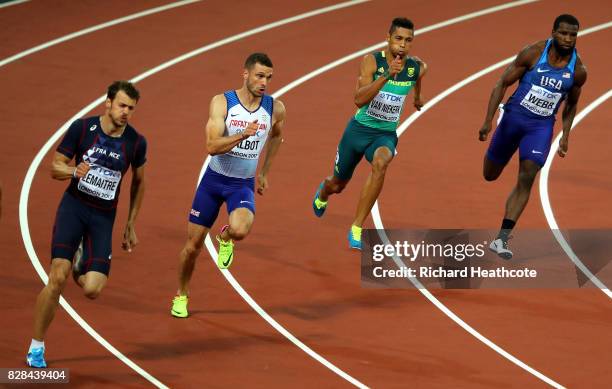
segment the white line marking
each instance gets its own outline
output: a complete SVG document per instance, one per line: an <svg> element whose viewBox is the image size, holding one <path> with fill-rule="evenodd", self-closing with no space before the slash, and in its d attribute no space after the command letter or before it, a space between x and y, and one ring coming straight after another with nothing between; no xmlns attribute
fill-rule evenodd
<svg viewBox="0 0 612 389"><path fill-rule="evenodd" d="M561 131L555 139L553 143L554 147L552 147L544 167L541 171L539 185L541 203L547 221L556 239L571 260L589 279L596 286L605 294L612 299L612 293L608 287L602 282L588 269L574 252L571 247L562 234L557 223L552 209L548 192L548 180L550 169L556 153L562 133ZM592 111L612 96L612 88L590 104L577 114L572 125L572 130Z"/></svg>
<svg viewBox="0 0 612 389"><path fill-rule="evenodd" d="M415 287L429 300L445 314L472 335L495 351L506 358L513 363L534 375L550 385L556 387L562 387L561 385L524 363L485 337L468 324L462 320L433 295L422 285L418 279L409 278ZM438 103L451 94L479 78L501 67L510 63L514 60L515 56L513 56L490 66L478 72L455 84L430 100L421 110L415 112L406 119L397 129L398 137L402 135L409 125ZM377 201L374 205L371 214L377 229L384 230L384 225L383 225ZM585 30L579 33L580 37L612 26L612 22L608 22ZM394 261L398 267L405 266L400 259L394 256ZM380 237L388 243L388 239L384 231L379 231Z"/></svg>
<svg viewBox="0 0 612 389"><path fill-rule="evenodd" d="M229 271L219 269L227 280L249 305L273 327L306 353L331 370L356 386L361 387L365 387L363 384L341 370L314 351L295 337L261 308L240 285ZM357 52L326 65L319 69L300 78L281 88L272 95L277 98L296 87L322 73L371 51L386 43L382 43ZM458 23L475 17L503 10L512 7L530 3L536 0L524 0L495 7L472 13L429 26L417 31L415 35L421 34L430 31L447 26L454 23ZM218 254L209 235L206 236L205 243L215 267ZM201 179L210 161L210 155L205 160L198 179L198 184Z"/></svg>
<svg viewBox="0 0 612 389"><path fill-rule="evenodd" d="M184 0L153 8L144 11L136 13L100 24L65 35L61 37L36 46L4 59L0 61L0 67L1 67L34 53L44 50L48 48L84 35L119 24L139 18L164 11L178 7L201 1L203 0Z"/></svg>
<svg viewBox="0 0 612 389"><path fill-rule="evenodd" d="M89 112L104 101L106 96L102 96L80 111L55 132L35 157L26 175L20 198L20 219L23 239L30 258L40 276L39 266L44 276L43 281L46 282L46 275L33 249L27 221L27 205L29 192L34 175L44 156L67 129L71 122ZM161 65L132 79L133 82L137 82L178 63L212 49L269 29L323 13L361 3L368 0L355 0L299 15L295 17L286 19L257 28L200 48ZM254 310L270 323L276 323L275 328L295 344L324 365L358 387L366 387L354 378L349 376L307 347L287 331L256 304L252 305L249 301L255 303L241 287L237 288L238 284L231 274L227 272L233 281L228 280L237 291ZM444 27L448 25L517 6L534 2L539 0L522 0L490 8L462 16L421 29L421 33ZM276 97L313 77L301 78L301 82L293 83L292 87L283 91L279 90L276 94ZM325 68L328 70L347 61L335 62L335 66ZM95 339L102 338L96 333L97 337L92 335ZM211 252L211 259L215 262L214 256ZM207 248L215 248L207 243ZM208 235L206 239L212 243ZM317 75L324 71L318 71ZM123 359L118 358L126 363Z"/></svg>
<svg viewBox="0 0 612 389"><path fill-rule="evenodd" d="M105 94L82 109L59 128L48 140L34 158L26 174L20 195L19 212L20 226L25 248L34 268L45 285L48 283L48 277L34 249L29 230L28 213L28 204L29 194L35 174L43 159L55 142L57 142L73 121L91 111L105 100ZM305 13L262 26L220 41L215 44L205 46L191 53L191 55L178 57L183 60L212 49L274 27L350 6L360 4L370 0L353 0ZM77 323L91 336L120 360L158 388L168 388L163 384L120 352L84 321L62 296L59 303ZM131 80L137 82L181 61L172 60L155 68L155 72L151 71L146 72ZM362 383L360 387L366 388Z"/></svg>
<svg viewBox="0 0 612 389"><path fill-rule="evenodd" d="M364 49L348 55L328 64L313 71L279 89L275 94L282 95L303 83L319 75L345 63L365 55L385 46L387 42L380 42ZM416 36L448 26L475 18L507 9L535 2L540 0L522 0L488 8L467 14L438 23L416 30L414 35Z"/></svg>
<svg viewBox="0 0 612 389"><path fill-rule="evenodd" d="M352 0L301 14L261 26L224 39L202 47L168 61L134 78L132 82L138 82L152 75L186 60L218 47L240 40L249 36L275 28L284 25L325 13L356 5L371 1L369 0Z"/></svg>
<svg viewBox="0 0 612 389"><path fill-rule="evenodd" d="M27 214L29 192L35 173L45 154L54 142L47 142L43 148L36 156L26 174L20 195L19 212L20 225L26 251L37 273L46 286L48 282L48 277L34 249L29 231L29 226ZM63 297L60 297L60 304L66 311L88 334L102 345L116 357L128 366L157 387L167 389L167 387L124 355L98 333L79 315ZM59 138L57 135L54 139Z"/></svg>
<svg viewBox="0 0 612 389"><path fill-rule="evenodd" d="M9 2L0 4L0 8L4 8L15 5L24 3L29 1L31 0L17 0Z"/></svg>

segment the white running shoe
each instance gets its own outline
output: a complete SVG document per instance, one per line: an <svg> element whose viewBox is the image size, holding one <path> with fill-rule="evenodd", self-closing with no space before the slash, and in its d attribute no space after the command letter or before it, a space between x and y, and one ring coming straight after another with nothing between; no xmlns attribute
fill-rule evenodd
<svg viewBox="0 0 612 389"><path fill-rule="evenodd" d="M497 253L499 257L504 258L502 259L508 260L512 258L513 254L511 250L509 250L507 241L502 240L501 238L497 238L490 243L489 247L491 251Z"/></svg>

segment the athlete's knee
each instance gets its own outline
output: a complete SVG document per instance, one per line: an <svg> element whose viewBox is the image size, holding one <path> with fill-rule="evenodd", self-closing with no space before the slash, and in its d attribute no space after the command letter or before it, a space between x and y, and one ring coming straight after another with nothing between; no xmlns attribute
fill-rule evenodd
<svg viewBox="0 0 612 389"><path fill-rule="evenodd" d="M535 168L531 168L533 169L520 169L518 177L518 182L519 186L525 187L527 188L531 188L536 178L539 169Z"/></svg>
<svg viewBox="0 0 612 389"><path fill-rule="evenodd" d="M204 240L202 239L196 240L198 239L189 239L186 243L183 249L183 251L187 256L188 258L192 258L198 256L203 246Z"/></svg>
<svg viewBox="0 0 612 389"><path fill-rule="evenodd" d="M92 300L98 298L101 293L102 289L102 285L88 285L86 284L83 288L84 295L88 298Z"/></svg>
<svg viewBox="0 0 612 389"><path fill-rule="evenodd" d="M524 172L520 172L518 178L518 184L519 188L523 188L530 189L532 186L535 180L535 174Z"/></svg>
<svg viewBox="0 0 612 389"><path fill-rule="evenodd" d="M66 266L58 264L57 261L54 261L51 270L49 274L49 280L47 286L52 294L61 294L61 293L65 286L68 278L68 274L70 269L69 262L64 261Z"/></svg>
<svg viewBox="0 0 612 389"><path fill-rule="evenodd" d="M384 175L392 159L384 156L377 157L379 156L373 158L372 163L372 169L374 173L382 174Z"/></svg>
<svg viewBox="0 0 612 389"><path fill-rule="evenodd" d="M495 181L501 174L504 169L505 165L495 163L490 160L485 156L483 164L483 178L487 181Z"/></svg>
<svg viewBox="0 0 612 389"><path fill-rule="evenodd" d="M326 188L329 193L335 193L333 194L341 193L345 188L348 182L348 181L341 180L337 180L333 178L327 180L327 188Z"/></svg>
<svg viewBox="0 0 612 389"><path fill-rule="evenodd" d="M247 236L250 230L250 226L246 223L239 223L230 227L230 235L232 239L237 241L242 240Z"/></svg>

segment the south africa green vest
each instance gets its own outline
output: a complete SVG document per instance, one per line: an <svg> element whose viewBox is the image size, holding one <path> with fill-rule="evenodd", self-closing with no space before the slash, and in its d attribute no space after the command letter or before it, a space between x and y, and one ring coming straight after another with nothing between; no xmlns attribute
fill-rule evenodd
<svg viewBox="0 0 612 389"><path fill-rule="evenodd" d="M406 96L414 86L418 80L420 68L418 63L411 57L408 57L405 64L404 68L396 75L395 79L388 80L371 102L358 109L354 119L366 126L388 131L395 131L398 126L400 117L402 112ZM385 51L374 52L377 69L374 75L374 80L382 76L387 71L389 66L385 57Z"/></svg>

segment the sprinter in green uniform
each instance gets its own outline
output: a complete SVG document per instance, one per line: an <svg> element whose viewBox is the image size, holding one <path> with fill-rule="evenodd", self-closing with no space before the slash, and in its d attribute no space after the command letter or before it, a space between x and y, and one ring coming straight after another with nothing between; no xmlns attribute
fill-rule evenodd
<svg viewBox="0 0 612 389"><path fill-rule="evenodd" d="M363 223L382 189L386 170L393 158L398 139L396 132L406 97L414 87L414 106L419 111L423 105L421 94L421 81L427 70L426 64L417 57L409 57L408 53L414 37L414 27L412 22L405 18L395 18L391 24L387 38L388 45L385 50L366 55L361 62L358 81L354 99L358 110L348 123L338 147L333 175L322 181L314 197L313 209L316 216L321 217L325 212L329 196L342 191L350 180L356 166L364 155L371 165L372 170L361 192L354 221L348 233L348 241L351 248L361 249L361 232Z"/></svg>

